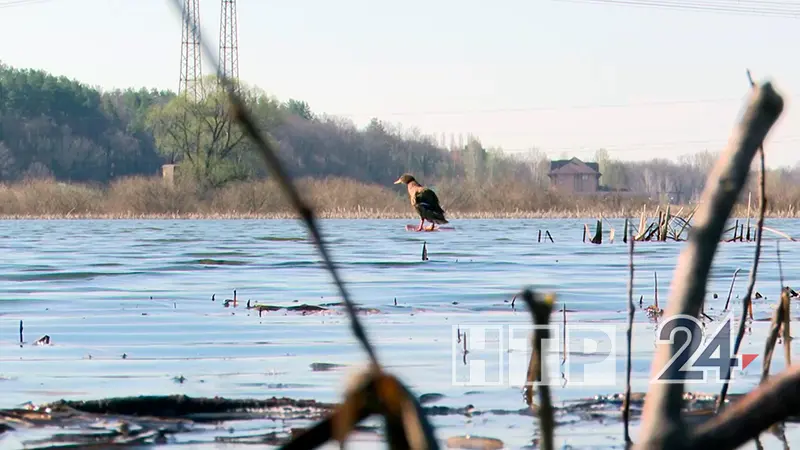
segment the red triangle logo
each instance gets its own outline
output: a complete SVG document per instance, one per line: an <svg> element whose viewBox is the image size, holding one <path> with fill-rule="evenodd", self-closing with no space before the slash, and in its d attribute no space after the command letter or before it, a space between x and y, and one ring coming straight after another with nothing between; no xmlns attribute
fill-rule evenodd
<svg viewBox="0 0 800 450"><path fill-rule="evenodd" d="M743 370L749 366L758 356L758 354L742 354L741 357L742 362L742 366L741 369Z"/></svg>

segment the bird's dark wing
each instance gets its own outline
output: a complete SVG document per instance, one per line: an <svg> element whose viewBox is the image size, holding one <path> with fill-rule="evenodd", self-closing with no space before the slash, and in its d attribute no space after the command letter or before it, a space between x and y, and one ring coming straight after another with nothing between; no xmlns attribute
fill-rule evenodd
<svg viewBox="0 0 800 450"><path fill-rule="evenodd" d="M440 214L444 213L440 205L439 200L434 191L428 188L424 188L419 191L415 194L416 205L434 213Z"/></svg>

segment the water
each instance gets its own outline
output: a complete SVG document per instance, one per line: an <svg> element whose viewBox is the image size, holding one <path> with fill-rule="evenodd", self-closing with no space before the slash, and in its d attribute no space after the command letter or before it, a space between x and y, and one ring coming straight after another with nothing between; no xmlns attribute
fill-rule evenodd
<svg viewBox="0 0 800 450"><path fill-rule="evenodd" d="M341 301L304 229L297 221L97 221L0 221L0 397L0 409L21 404L147 394L175 394L245 398L292 397L337 402L351 374L365 363L365 354L351 335L348 319L336 307L331 314L259 313L244 308L246 301L282 306L331 303ZM444 396L436 405L517 411L525 406L517 386L459 386L452 383L453 371L463 380L470 373L453 341L453 325L475 340L476 324L497 326L507 337L509 327L529 325L529 313L519 302L511 309L512 295L527 285L557 293L558 308L566 304L569 323L614 325L618 358L612 366L591 369L611 373L613 383L607 387L581 386L579 372L568 385L552 388L556 402L624 391L624 337L628 271L627 246L620 241L599 246L581 243L583 220L456 220L456 230L433 233L405 232L403 220L323 220L323 231L354 301L381 312L361 316L382 363L418 394L437 393ZM535 418L516 415L433 416L439 439L471 433L500 438L510 447L529 445L537 427ZM739 312L753 253L753 243L722 243L719 248L709 282L706 312L720 317L734 271L740 267L731 302ZM637 243L634 297L653 304L655 271L658 277L660 307L666 306L673 269L683 243ZM765 330L780 287L774 237L766 234L756 290L767 297L754 302L755 322L743 343L742 352L762 353ZM578 423L557 428L558 443L581 448L619 446L622 426ZM654 344L654 324L637 310L634 340L632 390L646 391ZM519 361L526 365L526 357L500 356L490 341L488 349L470 348L469 360L485 359L487 378L520 376ZM781 254L786 284L795 286L800 256L796 243L782 241ZM746 392L759 382L762 357L745 370L736 372L731 392ZM800 220L767 220L767 226L800 236ZM19 320L24 321L24 337L27 344L46 334L52 338L52 346L18 346ZM347 366L334 371L311 371L311 363L332 363ZM692 391L718 392L719 384L690 385ZM550 231L556 243L536 242L539 229ZM783 351L776 351L771 372L783 370ZM223 303L237 289L238 308L224 308ZM420 261L423 241L427 244L429 261ZM550 365L556 377L560 371L557 354ZM607 221L619 231L622 221ZM237 424L239 430L254 424Z"/></svg>

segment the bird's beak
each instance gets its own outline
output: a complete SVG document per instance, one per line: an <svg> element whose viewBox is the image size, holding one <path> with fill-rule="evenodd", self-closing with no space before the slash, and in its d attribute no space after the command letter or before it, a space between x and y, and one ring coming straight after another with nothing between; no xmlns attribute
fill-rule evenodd
<svg viewBox="0 0 800 450"><path fill-rule="evenodd" d="M400 179L399 179L395 181L394 184L402 184L402 180Z"/></svg>

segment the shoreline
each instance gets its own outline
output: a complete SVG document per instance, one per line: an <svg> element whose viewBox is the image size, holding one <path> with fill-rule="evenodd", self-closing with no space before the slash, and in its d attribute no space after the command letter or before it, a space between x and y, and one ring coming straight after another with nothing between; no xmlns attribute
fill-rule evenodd
<svg viewBox="0 0 800 450"><path fill-rule="evenodd" d="M215 213L129 213L64 213L0 215L0 221L95 220L299 220L298 214L286 212L266 213L243 213L237 212ZM528 220L533 219L552 220L579 219L593 221L599 219L616 219L621 220L627 217L637 222L642 212L631 214L621 212L579 211L526 211L504 212L447 212L448 220ZM316 212L316 218L321 219L350 220L407 220L416 224L420 217L410 213L385 212L362 210L360 211L324 211ZM780 211L765 214L765 219L800 219L800 212L787 212ZM746 220L746 214L733 214L729 220ZM650 219L655 209L646 216ZM757 219L751 218L754 223Z"/></svg>
<svg viewBox="0 0 800 450"><path fill-rule="evenodd" d="M232 184L220 189L204 190L190 184L169 185L159 178L132 177L118 180L107 187L62 183L51 180L38 180L9 185L0 184L0 220L280 220L299 218L279 188L269 180ZM629 218L638 224L644 211L649 221L658 219L659 213L669 209L671 216L689 217L697 204L671 204L650 200L601 196L571 196L540 189L530 184L513 183L488 189L484 186L442 183L438 187L448 219L581 219L593 221L600 218L617 219ZM315 179L303 178L296 182L300 194L320 219L399 219L418 223L419 218L410 205L406 192L340 178ZM800 218L800 211L790 197L769 200L766 218ZM735 205L733 216L756 218L758 209L751 204L749 209L745 199Z"/></svg>

